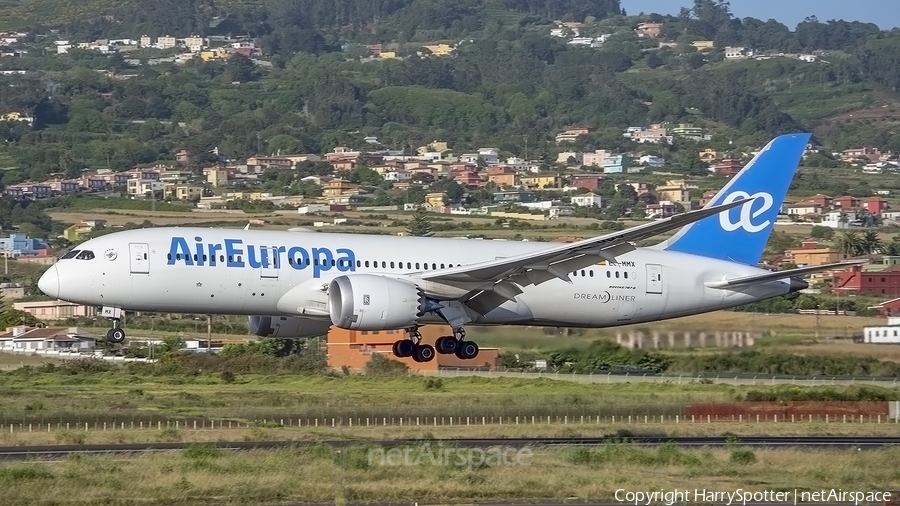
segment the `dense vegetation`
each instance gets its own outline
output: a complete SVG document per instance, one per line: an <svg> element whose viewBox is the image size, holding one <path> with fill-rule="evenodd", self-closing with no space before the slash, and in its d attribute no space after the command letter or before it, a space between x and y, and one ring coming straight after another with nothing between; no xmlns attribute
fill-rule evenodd
<svg viewBox="0 0 900 506"><path fill-rule="evenodd" d="M713 133L712 147L755 148L777 133L815 128L819 140L835 150L862 143L898 150L900 135L869 121L826 121L838 111L873 104L875 92L891 97L900 71L900 37L864 23L803 21L793 32L778 22L731 18L727 3L701 0L678 16L623 16L616 0L555 0L550 2L399 0L384 2L297 0L215 5L209 0L186 2L154 0L116 9L117 23L84 15L46 21L62 24L72 40L147 34L248 33L259 37L265 57L275 65L269 71L238 55L227 61L129 67L120 53L109 57L75 49L67 55L44 55L38 49L21 58L3 60L0 67L32 70L28 75L0 76L0 111L14 110L35 116L34 129L21 122L1 125L0 163L21 169L3 173L6 184L58 172L72 177L87 167L126 168L169 158L182 147L194 153L194 168L215 161L212 148L238 160L259 152L326 151L337 145L374 149L361 139L375 134L384 147L411 150L434 139L448 140L457 151L493 144L506 154L523 154L544 159L549 169L560 149L552 139L560 129L580 123L595 129L570 149L629 148L621 129L657 121L694 122ZM782 58L769 61L721 62L722 50L703 55L688 44L698 38L712 38L719 48L729 44L776 51L829 50L827 63L807 63ZM585 21L584 35L615 34L600 48L577 48L548 35L553 18ZM675 169L701 174L693 141L678 140L671 146L644 148L667 156ZM664 21L664 36L678 41L674 48L656 49L656 39L639 39L631 30L639 21ZM394 43L404 60L360 61L362 43ZM424 42L461 40L454 57L417 56ZM814 104L802 99L814 92L829 96ZM134 76L125 80L94 71L105 70Z"/></svg>

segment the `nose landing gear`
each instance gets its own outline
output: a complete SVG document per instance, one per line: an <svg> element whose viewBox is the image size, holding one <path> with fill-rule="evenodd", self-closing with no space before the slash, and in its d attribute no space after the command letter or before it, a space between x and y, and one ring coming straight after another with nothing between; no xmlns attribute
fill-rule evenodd
<svg viewBox="0 0 900 506"><path fill-rule="evenodd" d="M126 335L125 330L121 328L122 311L121 308L109 307L105 306L101 308L101 315L109 318L112 322L112 328L107 332L106 337L107 342L114 344L119 344L125 341Z"/></svg>

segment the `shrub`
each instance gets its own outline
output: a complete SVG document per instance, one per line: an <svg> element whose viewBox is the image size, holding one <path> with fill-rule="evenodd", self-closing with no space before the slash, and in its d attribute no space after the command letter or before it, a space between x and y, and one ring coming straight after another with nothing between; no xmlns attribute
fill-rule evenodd
<svg viewBox="0 0 900 506"><path fill-rule="evenodd" d="M365 369L365 374L373 376L404 376L408 374L409 370L408 366L398 361L389 359L380 354L373 354L369 362L367 362Z"/></svg>
<svg viewBox="0 0 900 506"><path fill-rule="evenodd" d="M735 464L746 465L755 462L756 458L755 454L752 450L745 448L739 448L731 451L730 458L730 462Z"/></svg>

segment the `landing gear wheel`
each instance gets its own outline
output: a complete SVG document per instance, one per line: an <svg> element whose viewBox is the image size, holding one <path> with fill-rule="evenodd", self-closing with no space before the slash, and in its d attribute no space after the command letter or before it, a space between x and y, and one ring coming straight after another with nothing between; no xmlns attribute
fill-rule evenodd
<svg viewBox="0 0 900 506"><path fill-rule="evenodd" d="M434 359L435 355L435 349L431 345L426 344L422 345L417 345L413 355L413 359L417 362L429 362Z"/></svg>
<svg viewBox="0 0 900 506"><path fill-rule="evenodd" d="M478 354L479 350L478 346L475 342L469 341L464 341L459 343L459 346L456 351L456 356L463 360L467 360L474 359Z"/></svg>
<svg viewBox="0 0 900 506"><path fill-rule="evenodd" d="M392 351L396 357L401 358L412 357L416 349L416 344L409 340L404 339L396 341L393 345Z"/></svg>
<svg viewBox="0 0 900 506"><path fill-rule="evenodd" d="M126 335L124 329L118 328L113 328L108 331L106 335L106 339L109 343L116 344L122 343L125 339Z"/></svg>
<svg viewBox="0 0 900 506"><path fill-rule="evenodd" d="M454 354L458 347L458 341L455 337L451 336L444 336L437 339L435 346L437 352L443 354Z"/></svg>

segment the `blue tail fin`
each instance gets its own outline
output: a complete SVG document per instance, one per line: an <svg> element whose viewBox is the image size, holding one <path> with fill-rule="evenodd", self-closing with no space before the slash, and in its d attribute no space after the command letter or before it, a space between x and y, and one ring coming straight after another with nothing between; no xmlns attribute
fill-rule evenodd
<svg viewBox="0 0 900 506"><path fill-rule="evenodd" d="M660 246L664 249L752 265L758 264L796 169L811 135L807 134L790 134L777 137L765 146L753 160L719 191L706 207L728 203L744 198L753 201L720 214L686 226Z"/></svg>

